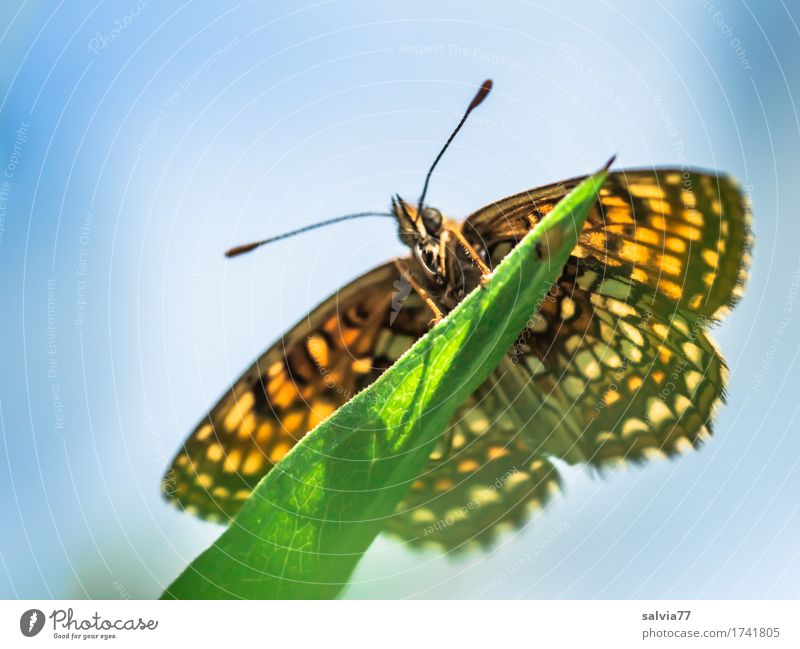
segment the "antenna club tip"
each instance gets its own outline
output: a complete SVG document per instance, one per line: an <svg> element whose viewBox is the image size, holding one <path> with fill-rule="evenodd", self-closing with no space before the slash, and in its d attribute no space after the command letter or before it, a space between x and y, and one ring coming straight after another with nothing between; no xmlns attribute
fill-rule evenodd
<svg viewBox="0 0 800 649"><path fill-rule="evenodd" d="M467 114L482 103L488 95L491 90L493 86L493 81L490 79L486 79L482 84L469 106L467 110Z"/></svg>
<svg viewBox="0 0 800 649"><path fill-rule="evenodd" d="M249 244L233 247L225 251L224 255L226 258L230 258L249 252L254 249L260 246L262 242L255 243Z"/></svg>
<svg viewBox="0 0 800 649"><path fill-rule="evenodd" d="M606 171L610 168L615 161L617 157L617 155L615 152L609 159L604 166L603 170Z"/></svg>

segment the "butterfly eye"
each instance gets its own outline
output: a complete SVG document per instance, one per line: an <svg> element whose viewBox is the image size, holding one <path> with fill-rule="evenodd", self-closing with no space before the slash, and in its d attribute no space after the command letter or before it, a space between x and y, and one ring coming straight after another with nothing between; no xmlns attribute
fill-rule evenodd
<svg viewBox="0 0 800 649"><path fill-rule="evenodd" d="M435 235L439 234L442 226L443 218L441 212L434 208L425 207L421 212L422 222L428 234Z"/></svg>

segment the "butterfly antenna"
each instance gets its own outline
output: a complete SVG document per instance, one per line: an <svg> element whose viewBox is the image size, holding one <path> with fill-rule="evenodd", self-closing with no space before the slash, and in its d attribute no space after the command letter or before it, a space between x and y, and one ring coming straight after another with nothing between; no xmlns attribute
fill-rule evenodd
<svg viewBox="0 0 800 649"><path fill-rule="evenodd" d="M375 212L361 212L337 217L306 226L278 235L259 241L234 247L225 252L225 256L229 258L244 254L262 246L268 244L284 239L318 228L344 221L366 217L393 217L391 213Z"/></svg>
<svg viewBox="0 0 800 649"><path fill-rule="evenodd" d="M449 137L432 164L427 174L418 204L418 211L422 209L431 176L438 163L449 146L465 123L471 112L481 104L485 100L492 88L493 84L492 79L487 79L483 83L470 103L459 123Z"/></svg>

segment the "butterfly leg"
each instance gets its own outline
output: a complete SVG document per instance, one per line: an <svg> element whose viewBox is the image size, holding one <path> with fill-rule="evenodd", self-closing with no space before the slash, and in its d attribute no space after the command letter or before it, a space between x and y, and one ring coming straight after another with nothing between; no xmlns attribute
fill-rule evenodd
<svg viewBox="0 0 800 649"><path fill-rule="evenodd" d="M460 231L456 229L449 230L456 238L470 257L474 264L478 267L481 272L481 277L480 284L483 288L488 280L491 270L484 262L478 253L466 239Z"/></svg>
<svg viewBox="0 0 800 649"><path fill-rule="evenodd" d="M443 319L444 315L435 302L430 296L428 292L414 279L412 275L404 266L400 260L395 259L394 262L401 276L408 281L417 293L435 315L430 324L432 326L436 324Z"/></svg>

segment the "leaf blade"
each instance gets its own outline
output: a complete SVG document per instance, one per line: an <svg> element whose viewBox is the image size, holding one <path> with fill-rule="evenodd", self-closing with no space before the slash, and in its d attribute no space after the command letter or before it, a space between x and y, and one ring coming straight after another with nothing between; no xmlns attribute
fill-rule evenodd
<svg viewBox="0 0 800 649"><path fill-rule="evenodd" d="M437 439L457 407L486 379L527 323L536 306L560 274L607 173L607 167L580 184L515 247L493 273L486 286L471 293L446 318L421 339L371 386L356 396L310 433L260 482L230 527L165 590L163 598L329 598L339 595L360 559L403 497L411 481L427 463Z"/></svg>

